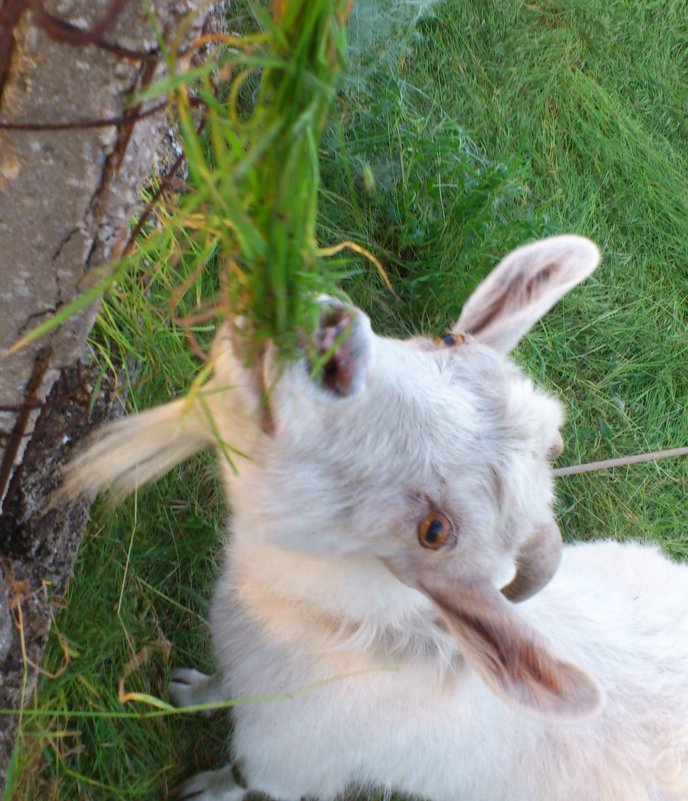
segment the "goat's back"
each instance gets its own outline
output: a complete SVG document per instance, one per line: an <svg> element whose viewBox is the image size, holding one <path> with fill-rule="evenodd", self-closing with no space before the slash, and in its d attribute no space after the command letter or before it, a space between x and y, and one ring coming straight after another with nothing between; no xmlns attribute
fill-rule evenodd
<svg viewBox="0 0 688 801"><path fill-rule="evenodd" d="M218 587L213 614L213 633L229 696L244 697L288 692L335 677L339 678L288 700L239 707L234 752L246 764L255 786L289 800L283 777L292 776L294 799L305 792L327 800L353 782L385 786L440 801L508 799L512 801L643 801L676 800L688 798L688 628L688 569L667 561L652 547L600 543L567 547L559 573L544 591L521 606L522 614L548 638L556 652L574 660L597 677L607 696L606 707L596 719L570 724L531 717L504 704L459 658L448 668L441 650L408 649L386 654L384 637L344 641L329 638L317 608L297 603L288 572L266 592L244 592L241 583L252 579L226 574ZM367 580L362 575L360 585L350 589L365 596Z"/></svg>

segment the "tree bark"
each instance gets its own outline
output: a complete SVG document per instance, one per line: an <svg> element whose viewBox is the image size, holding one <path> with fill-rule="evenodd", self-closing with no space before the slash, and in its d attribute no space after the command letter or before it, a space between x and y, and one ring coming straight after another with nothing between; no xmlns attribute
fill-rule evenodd
<svg viewBox="0 0 688 801"><path fill-rule="evenodd" d="M0 513L0 708L21 704L22 670L41 656L49 628L52 605L58 601L68 577L87 515L85 506L44 512L63 452L88 417L88 370L75 367L96 313L96 306L84 310L41 339L9 356L5 352L17 340L73 300L100 276L96 268L119 257L129 237L129 223L168 122L161 99L131 106L137 92L164 76L164 63L145 3L138 0L0 0ZM163 39L170 43L187 18L195 20L184 41L196 35L212 4L207 0L151 0ZM0 717L0 796L13 734L12 718ZM95 415L102 419L112 407L106 390L104 409Z"/></svg>

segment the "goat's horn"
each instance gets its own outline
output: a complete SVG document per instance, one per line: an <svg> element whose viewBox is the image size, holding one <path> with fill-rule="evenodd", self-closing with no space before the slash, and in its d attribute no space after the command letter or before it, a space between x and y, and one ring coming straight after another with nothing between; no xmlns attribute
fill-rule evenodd
<svg viewBox="0 0 688 801"><path fill-rule="evenodd" d="M516 558L516 574L511 582L501 590L504 596L513 602L520 602L534 595L548 583L555 573L560 563L563 544L560 532L556 523L552 521L538 527L522 546Z"/></svg>

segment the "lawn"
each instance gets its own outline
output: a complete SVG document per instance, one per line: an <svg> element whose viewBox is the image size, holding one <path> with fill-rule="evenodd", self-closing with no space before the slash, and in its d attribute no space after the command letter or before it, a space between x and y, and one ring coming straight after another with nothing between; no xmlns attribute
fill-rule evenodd
<svg viewBox="0 0 688 801"><path fill-rule="evenodd" d="M600 244L604 259L594 278L572 293L528 336L515 355L536 380L553 390L569 408L560 465L688 444L688 38L685 1L559 0L490 3L447 0L434 4L416 25L393 25L383 13L390 3L353 29L355 50L321 153L323 180L319 234L322 245L354 238L381 258L399 296L393 296L366 263L354 263L343 287L385 333L439 332L454 319L471 289L506 252L520 242L558 231L585 234ZM6 801L146 800L162 798L189 775L218 763L226 747L227 726L221 712L209 719L173 716L142 719L127 716L146 707L118 702L117 683L126 672L126 689L165 698L168 672L176 664L212 669L205 615L221 551L225 511L209 456L193 460L117 507L98 504L64 607L57 617L44 669L58 673L68 653L68 666L56 679L45 678L25 717ZM636 466L558 481L561 528L568 540L605 538L654 540L675 558L688 558L688 531L685 520L688 459ZM143 409L187 388L198 365L167 316L168 297L183 278L185 266L161 262L150 269L145 292L134 277L121 283L108 300L93 335L92 348L104 366L121 357L140 365L129 378L131 409ZM199 325L197 336L207 339L211 332ZM211 277L199 294L214 290Z"/></svg>

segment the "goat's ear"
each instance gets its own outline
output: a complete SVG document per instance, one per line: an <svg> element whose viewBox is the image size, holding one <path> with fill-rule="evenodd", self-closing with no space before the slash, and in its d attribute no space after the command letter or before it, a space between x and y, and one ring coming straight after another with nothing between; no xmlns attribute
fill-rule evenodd
<svg viewBox="0 0 688 801"><path fill-rule="evenodd" d="M212 433L197 413L189 410L185 399L179 399L138 414L125 417L100 429L87 449L65 467L63 484L58 496L94 495L106 489L115 497L122 497L135 491L138 487L163 475L176 465L213 441Z"/></svg>
<svg viewBox="0 0 688 801"><path fill-rule="evenodd" d="M95 433L86 449L67 465L63 471L64 482L55 499L83 494L91 496L106 489L113 497L122 497L133 492L139 487L162 476L179 463L209 445L215 445L222 457L228 459L239 456L250 449L257 426L253 421L257 419L260 406L260 394L254 390L252 381L233 353L228 330L223 327L215 338L212 354L213 377L202 387L196 389L192 395L169 402L139 414L128 416L106 425Z"/></svg>
<svg viewBox="0 0 688 801"><path fill-rule="evenodd" d="M566 293L593 272L600 260L599 250L590 240L578 236L567 235L554 237L521 247L509 254L476 289L465 304L459 319L453 329L454 333L465 333L503 353L510 351L527 331Z"/></svg>
<svg viewBox="0 0 688 801"><path fill-rule="evenodd" d="M521 620L519 616L501 594L485 582L466 586L445 584L432 578L418 586L435 602L468 662L495 693L508 703L533 714L559 720L580 720L596 714L602 706L603 694L596 682L583 670L556 657L542 637Z"/></svg>

